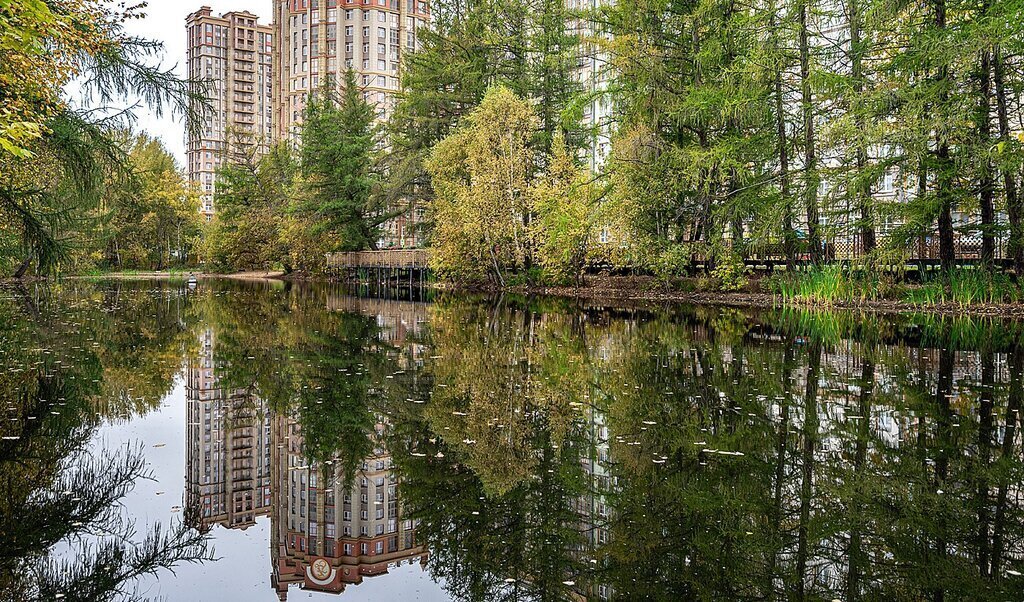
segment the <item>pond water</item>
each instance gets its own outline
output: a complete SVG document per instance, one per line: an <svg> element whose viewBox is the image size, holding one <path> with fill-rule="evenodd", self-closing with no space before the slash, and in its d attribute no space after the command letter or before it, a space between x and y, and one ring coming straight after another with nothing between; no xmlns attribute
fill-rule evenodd
<svg viewBox="0 0 1024 602"><path fill-rule="evenodd" d="M986 319L919 317L876 318L814 311L748 311L711 307L612 307L568 300L439 298L429 302L350 296L338 287L275 284L70 281L48 286L0 290L0 557L0 600L96 600L137 598L177 600L844 600L1024 600L1024 467L1020 415L1024 399L1024 324Z"/></svg>

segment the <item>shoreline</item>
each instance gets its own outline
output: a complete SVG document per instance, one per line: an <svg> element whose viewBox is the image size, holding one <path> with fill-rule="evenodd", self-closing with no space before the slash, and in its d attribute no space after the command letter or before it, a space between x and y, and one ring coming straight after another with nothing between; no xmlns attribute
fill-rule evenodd
<svg viewBox="0 0 1024 602"><path fill-rule="evenodd" d="M632 302L730 307L740 309L794 309L854 312L882 315L897 315L924 314L948 317L963 316L1000 318L1024 320L1024 304L981 304L961 305L954 303L939 303L927 305L918 305L892 300L867 300L855 303L785 302L776 294L761 292L692 292L667 289L661 290L645 290L614 288L604 289L565 287L516 287L504 289L439 287L439 290L477 292L496 294L505 293L537 295L598 301L603 300Z"/></svg>
<svg viewBox="0 0 1024 602"><path fill-rule="evenodd" d="M130 272L113 272L98 274L74 275L64 276L63 278L75 280L154 280L187 279L194 276L197 280L212 279L249 280L287 280L285 272L268 270L270 271L251 271L230 273L184 272L150 271Z"/></svg>
<svg viewBox="0 0 1024 602"><path fill-rule="evenodd" d="M1005 318L1024 320L1024 303L974 304L962 305L950 302L921 305L895 300L867 300L856 302L823 303L810 301L804 302L785 302L776 294L764 292L705 292L677 290L660 285L651 277L606 277L591 277L586 286L515 286L511 287L473 286L432 283L425 286L441 292L534 295L593 301L617 301L662 304L684 304L756 309L780 309L784 308L853 311L876 314L926 314L942 316L963 316ZM184 279L194 275L198 280L272 281L293 282L345 282L325 275L287 274L282 271L251 271L226 274L148 271L144 272L114 272L98 275L78 275L65 277L77 280L151 280ZM37 278L23 282L38 282L47 280Z"/></svg>

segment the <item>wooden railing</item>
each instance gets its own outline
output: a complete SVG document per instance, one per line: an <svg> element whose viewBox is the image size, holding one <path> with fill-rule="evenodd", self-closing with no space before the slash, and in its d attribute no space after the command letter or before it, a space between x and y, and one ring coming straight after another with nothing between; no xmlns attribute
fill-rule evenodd
<svg viewBox="0 0 1024 602"><path fill-rule="evenodd" d="M328 269L382 268L395 269L424 269L428 267L429 261L429 255L427 249L398 249L396 250L362 251L358 252L330 253L326 257Z"/></svg>
<svg viewBox="0 0 1024 602"><path fill-rule="evenodd" d="M327 270L385 269L390 270L429 270L429 249L392 249L387 250L333 253L326 254ZM849 261L863 256L863 250L859 235L837 241L826 240L822 245L821 256L824 261ZM777 264L786 261L784 245L780 242L745 244L744 258L748 264ZM937 235L919 239L911 248L906 261L911 262L936 263L939 257ZM980 260L981 236L966 236L958 234L955 239L955 257L957 262L968 263ZM1006 261L1007 241L1005 235L995 239L995 261ZM698 265L708 261L706 248L695 244L691 256L691 261ZM808 261L810 256L806 241L800 240L797 246L797 261Z"/></svg>

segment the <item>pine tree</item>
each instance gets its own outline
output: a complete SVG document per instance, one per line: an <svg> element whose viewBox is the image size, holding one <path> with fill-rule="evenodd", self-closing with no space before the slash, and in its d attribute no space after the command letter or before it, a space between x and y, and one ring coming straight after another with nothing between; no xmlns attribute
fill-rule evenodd
<svg viewBox="0 0 1024 602"><path fill-rule="evenodd" d="M487 42L490 24L483 11L485 2L446 0L435 5L432 26L418 31L420 49L406 56L402 71L402 86L397 96L397 104L387 127L388 153L381 159L387 175L384 191L388 202L429 200L432 196L431 182L423 164L432 147L453 131L463 117L479 104L490 82L495 81L498 62Z"/></svg>

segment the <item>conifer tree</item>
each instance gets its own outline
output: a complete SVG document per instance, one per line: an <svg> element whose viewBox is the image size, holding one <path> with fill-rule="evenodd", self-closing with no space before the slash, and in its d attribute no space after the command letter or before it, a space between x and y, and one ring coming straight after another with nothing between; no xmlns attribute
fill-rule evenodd
<svg viewBox="0 0 1024 602"><path fill-rule="evenodd" d="M390 216L375 200L372 191L375 180L372 167L378 141L374 109L363 97L363 92L359 89L354 71L349 68L342 83L340 95L335 89L333 80L327 79L318 91L311 95L305 110L301 134L300 170L305 182L305 196L298 205L299 211L313 216L316 233L333 237L333 249L351 251L375 248L379 237L379 228Z"/></svg>

